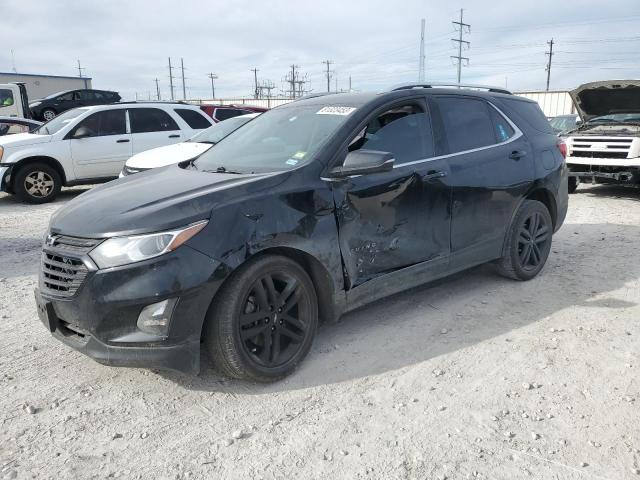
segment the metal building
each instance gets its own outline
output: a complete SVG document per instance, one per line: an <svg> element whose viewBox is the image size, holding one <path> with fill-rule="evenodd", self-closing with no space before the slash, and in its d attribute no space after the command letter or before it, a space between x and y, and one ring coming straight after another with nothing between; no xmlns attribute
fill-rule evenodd
<svg viewBox="0 0 640 480"><path fill-rule="evenodd" d="M92 88L90 77L74 77L47 75L27 74L0 72L0 84L19 82L25 83L28 96L30 100L38 99L57 92L65 90L83 89Z"/></svg>
<svg viewBox="0 0 640 480"><path fill-rule="evenodd" d="M537 101L544 113L548 117L576 113L576 110L568 91L555 90L557 91L528 91L514 92L516 95L528 98Z"/></svg>

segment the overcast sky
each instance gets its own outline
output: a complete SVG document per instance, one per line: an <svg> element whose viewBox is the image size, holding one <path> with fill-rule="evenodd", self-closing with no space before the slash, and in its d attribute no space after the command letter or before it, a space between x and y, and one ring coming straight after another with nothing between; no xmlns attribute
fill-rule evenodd
<svg viewBox="0 0 640 480"><path fill-rule="evenodd" d="M356 90L379 90L396 83L418 80L420 18L426 18L426 79L433 81L455 81L457 69L449 56L458 53L450 39L456 36L451 21L459 17L459 7L464 8L464 22L471 24L471 31L463 37L472 43L463 55L471 59L461 74L463 82L500 85L516 90L545 88L546 41L555 38L551 89L571 88L587 81L617 78L640 78L640 0L595 1L541 0L526 2L499 0L445 2L432 0L300 1L283 0L169 1L30 1L0 0L1 23L0 71L13 71L11 48L15 54L15 69L20 73L76 75L78 58L96 88L118 90L125 99L156 94L154 79L158 77L163 98L169 96L168 56L177 67L184 58L188 98L211 98L210 72L217 74L216 97L250 96L253 89L253 68L259 68L258 81L273 81L279 94L291 64L299 65L300 71L308 76L308 88L316 92L326 90L323 60L333 60L331 88L348 89L349 75ZM175 69L176 98L183 98L179 69Z"/></svg>

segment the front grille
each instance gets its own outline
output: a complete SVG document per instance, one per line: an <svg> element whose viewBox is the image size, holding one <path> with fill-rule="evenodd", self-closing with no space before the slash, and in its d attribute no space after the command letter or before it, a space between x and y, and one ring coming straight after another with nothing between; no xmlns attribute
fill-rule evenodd
<svg viewBox="0 0 640 480"><path fill-rule="evenodd" d="M633 142L633 138L617 138L605 137L595 138L587 136L577 137L572 138L570 143L571 157L590 158L600 158L627 159Z"/></svg>
<svg viewBox="0 0 640 480"><path fill-rule="evenodd" d="M61 255L51 253L44 251L42 258L42 285L50 292L60 296L70 296L75 293L84 280L88 272L87 268L81 260Z"/></svg>
<svg viewBox="0 0 640 480"><path fill-rule="evenodd" d="M41 287L44 293L48 293L60 297L68 297L73 296L85 279L89 271L81 257L94 248L101 240L58 235L48 235L42 252Z"/></svg>
<svg viewBox="0 0 640 480"><path fill-rule="evenodd" d="M572 150L571 155L572 157L589 158L606 158L625 159L629 156L627 152L598 151L593 151L585 150L587 151L577 150Z"/></svg>

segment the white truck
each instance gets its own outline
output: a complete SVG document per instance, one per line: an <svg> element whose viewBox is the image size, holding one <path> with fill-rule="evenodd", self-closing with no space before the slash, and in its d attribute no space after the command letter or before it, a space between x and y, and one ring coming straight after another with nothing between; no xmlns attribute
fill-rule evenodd
<svg viewBox="0 0 640 480"><path fill-rule="evenodd" d="M0 116L5 117L31 118L28 102L28 98L26 89L24 83L13 83L11 84L0 84Z"/></svg>
<svg viewBox="0 0 640 480"><path fill-rule="evenodd" d="M583 84L570 93L583 123L578 127L562 135L568 150L566 161L569 168L569 194L577 189L579 182L631 184L640 186L640 80L611 80Z"/></svg>

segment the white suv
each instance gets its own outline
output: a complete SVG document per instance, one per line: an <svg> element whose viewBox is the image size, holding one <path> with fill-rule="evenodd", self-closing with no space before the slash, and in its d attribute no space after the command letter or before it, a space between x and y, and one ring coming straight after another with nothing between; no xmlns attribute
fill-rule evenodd
<svg viewBox="0 0 640 480"><path fill-rule="evenodd" d="M63 186L100 183L116 178L128 158L142 151L183 141L213 124L212 120L197 107L179 103L125 103L77 108L61 114L32 133L18 134L0 138L0 190L17 195L23 200L32 203L44 203L53 200Z"/></svg>

